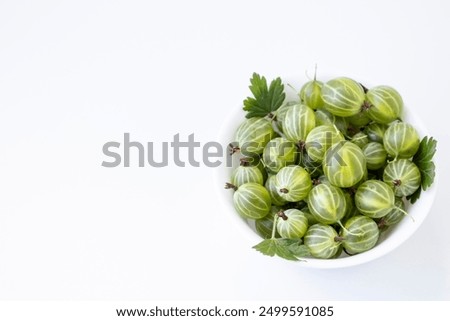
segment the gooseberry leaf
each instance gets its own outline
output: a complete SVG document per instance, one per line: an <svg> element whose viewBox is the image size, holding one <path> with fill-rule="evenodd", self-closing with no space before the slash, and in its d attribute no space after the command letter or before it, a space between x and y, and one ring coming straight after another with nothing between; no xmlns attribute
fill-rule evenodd
<svg viewBox="0 0 450 321"><path fill-rule="evenodd" d="M271 256L272 257L276 255L282 258L293 261L298 261L300 257L306 256L309 252L305 245L300 245L300 240L284 239L270 238L272 239L267 239L254 246L253 248L265 255Z"/></svg>
<svg viewBox="0 0 450 321"><path fill-rule="evenodd" d="M417 153L413 156L413 161L417 166L420 172L421 176L421 186L411 195L407 196L407 199L413 204L420 198L421 192L426 190L433 184L435 176L435 165L432 159L436 151L437 141L433 137L429 137L425 136L421 141Z"/></svg>
<svg viewBox="0 0 450 321"><path fill-rule="evenodd" d="M435 174L435 164L432 162L428 162L426 163L422 163L419 167L420 173L421 171L422 183L421 181L422 189L425 190L431 186L434 180Z"/></svg>
<svg viewBox="0 0 450 321"><path fill-rule="evenodd" d="M414 156L413 160L416 164L418 163L422 163L431 162L434 155L436 151L437 142L433 137L429 138L425 136L420 143L419 148L417 152Z"/></svg>
<svg viewBox="0 0 450 321"><path fill-rule="evenodd" d="M298 242L297 242L288 246L291 253L293 253L296 257L300 258L305 257L310 255L310 253L309 248L305 245Z"/></svg>
<svg viewBox="0 0 450 321"><path fill-rule="evenodd" d="M251 85L249 87L254 97L247 97L244 101L243 109L247 112L246 118L257 117L265 117L278 109L283 103L285 99L284 86L280 77L272 80L268 88L265 76L261 77L258 73L253 73L252 77L250 80Z"/></svg>
<svg viewBox="0 0 450 321"><path fill-rule="evenodd" d="M422 176L422 180L421 184L423 190L425 190L432 185L435 175L435 166L432 160L434 155L436 151L437 141L433 137L429 138L427 136L422 139L420 144L418 152L413 156L413 161L418 167Z"/></svg>

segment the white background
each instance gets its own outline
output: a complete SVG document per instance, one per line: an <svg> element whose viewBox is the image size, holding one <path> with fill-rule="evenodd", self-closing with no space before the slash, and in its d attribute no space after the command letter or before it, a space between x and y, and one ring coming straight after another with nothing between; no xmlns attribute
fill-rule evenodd
<svg viewBox="0 0 450 321"><path fill-rule="evenodd" d="M448 37L450 6L444 1L171 1L0 1L0 299L188 299L395 300L400 299L433 300L450 299L450 244L447 182L450 178L446 163L450 160L448 121L450 77L450 49ZM130 132L133 140L159 142L168 141L178 132L184 140L192 132L201 143L216 139L223 120L236 110L248 93L248 79L254 70L270 78L280 75L298 76L300 81L306 81L305 71L312 75L316 62L321 74L368 79L375 84L390 84L401 92L407 105L416 112L439 142L438 161L440 187L430 215L414 236L403 245L383 258L361 266L336 270L316 270L301 268L292 263L263 256L253 250L247 238L236 230L232 220L221 210L212 178L214 169L171 166L163 169L131 167L103 168L102 145L108 141L123 142L123 132Z"/></svg>

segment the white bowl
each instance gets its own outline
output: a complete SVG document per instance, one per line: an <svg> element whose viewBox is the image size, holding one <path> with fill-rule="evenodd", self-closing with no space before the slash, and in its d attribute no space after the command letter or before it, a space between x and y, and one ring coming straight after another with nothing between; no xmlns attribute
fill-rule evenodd
<svg viewBox="0 0 450 321"><path fill-rule="evenodd" d="M322 268L327 269L353 266L371 261L380 257L392 251L408 239L419 227L424 221L430 210L435 197L437 186L437 176L432 186L426 191L422 191L420 198L414 205L407 205L407 210L411 218L405 217L400 223L381 234L377 245L369 251L352 256L343 256L339 258L325 260L321 259L307 258L294 263L301 266L315 268ZM216 169L215 174L215 186L222 203L222 208L225 214L235 222L235 226L251 240L247 246L252 246L262 241L262 239L255 231L253 224L238 215L233 206L233 192L224 188L224 184L229 181L232 170L239 164L238 160L239 156L235 154L233 161L234 167L228 167L224 164ZM237 128L245 118L245 113L241 107L237 107L223 124L218 141L225 147L234 140L234 135ZM417 130L421 137L430 136L420 119L414 113L405 106L404 115L404 121L413 125ZM293 99L292 94L290 98L287 88L287 99ZM268 257L268 259L275 259Z"/></svg>

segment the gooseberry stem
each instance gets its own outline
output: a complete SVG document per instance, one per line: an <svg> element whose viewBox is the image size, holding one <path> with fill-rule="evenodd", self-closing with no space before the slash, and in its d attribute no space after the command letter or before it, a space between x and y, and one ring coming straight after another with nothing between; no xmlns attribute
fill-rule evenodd
<svg viewBox="0 0 450 321"><path fill-rule="evenodd" d="M334 239L335 242L341 242L345 240L345 238L340 236L336 236Z"/></svg>
<svg viewBox="0 0 450 321"><path fill-rule="evenodd" d="M381 218L379 222L377 224L378 228L381 229L385 227L386 225L384 218Z"/></svg>
<svg viewBox="0 0 450 321"><path fill-rule="evenodd" d="M230 183L226 182L225 185L225 189L234 189L232 190L237 191L238 188L236 188L238 187Z"/></svg>
<svg viewBox="0 0 450 321"><path fill-rule="evenodd" d="M285 214L283 210L282 210L277 213L278 217L282 218L284 221L288 220L288 218Z"/></svg>
<svg viewBox="0 0 450 321"><path fill-rule="evenodd" d="M243 157L245 158L240 158L240 166L249 166L251 162L249 158L247 158Z"/></svg>
<svg viewBox="0 0 450 321"><path fill-rule="evenodd" d="M276 214L275 214L274 218L272 231L271 238L271 239L275 239L276 229L276 225L278 217L278 213Z"/></svg>
<svg viewBox="0 0 450 321"><path fill-rule="evenodd" d="M296 144L298 151L302 153L303 154L303 153L305 149L305 145L306 147L305 141L298 141ZM303 155L302 155L301 155L302 158Z"/></svg>
<svg viewBox="0 0 450 321"><path fill-rule="evenodd" d="M372 107L374 106L369 102L368 101L364 101L362 106L361 107L362 111L365 111L371 108Z"/></svg>
<svg viewBox="0 0 450 321"><path fill-rule="evenodd" d="M286 194L290 191L289 190L285 188L281 188L280 191L282 193Z"/></svg>
<svg viewBox="0 0 450 321"><path fill-rule="evenodd" d="M361 86L365 94L366 93L369 91L367 87L366 87L361 83L359 83Z"/></svg>
<svg viewBox="0 0 450 321"><path fill-rule="evenodd" d="M347 190L350 195L353 196L356 194L357 190L357 188L355 188L354 186L347 189Z"/></svg>
<svg viewBox="0 0 450 321"><path fill-rule="evenodd" d="M230 143L228 146L228 147L230 150L230 155L232 155L237 152L240 151L240 148L236 146L234 146Z"/></svg>

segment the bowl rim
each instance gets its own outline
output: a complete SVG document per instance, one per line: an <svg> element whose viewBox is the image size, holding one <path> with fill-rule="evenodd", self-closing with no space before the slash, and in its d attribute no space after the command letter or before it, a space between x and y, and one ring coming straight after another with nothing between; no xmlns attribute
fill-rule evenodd
<svg viewBox="0 0 450 321"><path fill-rule="evenodd" d="M435 179L431 187L421 193L420 199L413 205L409 208L409 213L414 220L406 218L388 231L389 236L383 240L370 250L353 256L349 256L332 259L327 259L305 258L298 261L290 261L300 266L309 268L330 269L355 266L375 260L391 252L397 248L413 235L422 224L430 211L435 198L438 184L437 173ZM252 244L250 247L257 244L263 240L250 226L246 219L240 217L232 205L232 192L223 188L224 183L228 180L232 168L222 165L214 169L214 179L215 189L221 202L221 209L232 221L241 234L245 236ZM234 133L239 125L245 118L245 114L241 107L233 109L225 119L220 129L218 137L218 142L225 146L233 140ZM430 136L428 131L419 117L410 109L405 106L403 120L414 125L419 133L420 137ZM287 97L285 101L289 101ZM436 162L436 158L432 161Z"/></svg>

